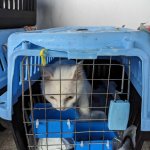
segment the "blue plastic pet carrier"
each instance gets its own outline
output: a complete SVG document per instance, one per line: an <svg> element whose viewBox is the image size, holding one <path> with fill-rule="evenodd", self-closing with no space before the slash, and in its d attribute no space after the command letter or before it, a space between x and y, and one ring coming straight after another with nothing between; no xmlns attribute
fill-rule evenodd
<svg viewBox="0 0 150 150"><path fill-rule="evenodd" d="M8 38L10 35L11 34L15 32L23 31L23 29L9 29L5 30L0 30L0 90L4 88L6 85L7 87L7 47L6 49L7 45L7 42ZM5 120L8 116L8 114L6 112L6 107L5 107L6 105L5 104L7 100L7 92L5 93L1 93L0 100L0 113L3 114L3 118L5 118Z"/></svg>
<svg viewBox="0 0 150 150"><path fill-rule="evenodd" d="M29 32L15 33L10 36L8 42L8 85L7 96L4 100L5 103L0 107L0 117L8 120L12 120L13 104L18 103L18 99L22 94L23 118L29 148L40 146L38 141L42 141L42 139L59 138L73 141L68 145L73 145L73 148L77 150L82 149L113 149L114 145L112 141L120 135L117 130L125 130L131 117L129 113L130 112L131 98L132 93L131 88L134 88L141 97L142 101L141 102L141 131L150 131L150 118L149 114L150 108L149 97L149 72L150 64L149 60L150 55L149 51L150 47L150 35L144 31L130 30L125 28L105 27L67 27L63 28L57 28L45 30ZM87 119L80 119L77 109L69 109L63 112L54 109L42 96L41 89L38 91L36 88L41 86L42 78L41 67L42 69L42 64L50 64L56 61L61 61L64 59L68 60L72 59L76 62L83 60L83 66L87 71L86 73L87 79L91 80L92 89L94 90L93 86L97 85L96 89L100 95L93 104L95 109L90 108L94 115L98 111L98 115L92 121L91 117ZM118 116L117 113L112 114L113 110L117 107L115 103L119 102L118 112L123 115ZM119 128L114 120L114 116L122 125L122 128ZM92 96L97 98L98 93ZM106 101L102 101L105 96ZM49 146L47 141L45 146ZM100 107L97 105L99 104L103 105ZM95 84L103 84L100 86ZM96 78L96 83L93 78ZM61 139L61 144L64 144ZM109 111L109 104L111 108ZM101 78L99 82L97 81Z"/></svg>
<svg viewBox="0 0 150 150"><path fill-rule="evenodd" d="M0 89L4 87L5 85L6 87L7 81L7 59L6 50L5 52L2 48L4 44L5 45L7 42L9 35L12 34L12 33L18 31L15 29L10 29L12 30L8 29L10 30L0 30Z"/></svg>

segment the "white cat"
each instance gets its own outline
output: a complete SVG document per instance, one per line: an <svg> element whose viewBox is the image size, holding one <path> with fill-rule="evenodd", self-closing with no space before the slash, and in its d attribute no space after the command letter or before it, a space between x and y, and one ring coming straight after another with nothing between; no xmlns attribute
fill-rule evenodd
<svg viewBox="0 0 150 150"><path fill-rule="evenodd" d="M58 61L52 64L48 65L43 68L43 77L44 81L41 85L42 91L47 101L48 101L53 105L51 106L55 108L58 110L65 110L72 107L77 106L79 107L79 110L81 114L81 116L88 116L90 112L89 107L89 98L91 91L91 87L90 83L86 80L86 77L82 66L82 62L80 62L76 64L75 61L71 60L61 60L61 65L59 61Z"/></svg>
<svg viewBox="0 0 150 150"><path fill-rule="evenodd" d="M48 65L43 68L43 81L41 85L42 92L44 95L47 101L48 101L53 105L51 106L55 108L58 110L65 110L72 107L77 106L79 107L79 110L81 114L81 117L84 117L89 116L90 112L89 107L89 98L91 91L91 86L87 80L84 71L82 67L82 62L77 63L76 65L75 61L69 60L62 60L60 65L59 61L56 62L52 64ZM47 146L39 146L41 145L46 145L57 144L48 148L48 150L61 149L60 142L61 144L61 139L59 138L47 138L47 142L46 139L41 139L37 142L39 147L38 150L42 150L47 149ZM64 141L66 139L63 139L62 148L66 150L71 148L68 142L69 147L66 148Z"/></svg>

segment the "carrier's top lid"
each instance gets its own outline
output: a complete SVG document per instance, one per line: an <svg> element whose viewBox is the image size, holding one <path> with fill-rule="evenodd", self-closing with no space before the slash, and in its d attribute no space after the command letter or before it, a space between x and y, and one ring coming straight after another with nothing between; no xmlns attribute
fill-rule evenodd
<svg viewBox="0 0 150 150"><path fill-rule="evenodd" d="M18 47L22 43L26 41L30 43L30 49L34 48L35 50L35 47L39 49L43 48L51 50L57 52L64 52L68 54L71 54L70 58L75 55L76 58L76 54L83 53L79 56L82 56L82 54L87 54L91 56L92 58L96 58L97 54L101 54L101 50L105 50L109 52L108 48L109 49L113 50L114 52L120 50L119 51L123 49L124 50L136 48L148 51L148 55L150 53L148 50L150 46L150 35L147 33L142 31L126 29L127 28L121 28L105 26L102 26L98 27L70 27L54 28L45 30L41 30L28 32L15 33L10 36L8 41L9 41L8 45L9 51L8 57L12 54L16 47ZM19 48L20 50L23 48Z"/></svg>
<svg viewBox="0 0 150 150"><path fill-rule="evenodd" d="M78 33L76 34L83 33L96 33L94 32L98 33L99 31L99 33L102 32L126 32L137 31L135 30L134 30L122 27L105 26L96 26L98 27L94 26L96 27L92 26L73 26L69 27L61 27L48 29L42 30L32 31L32 33Z"/></svg>
<svg viewBox="0 0 150 150"><path fill-rule="evenodd" d="M23 33L38 33L42 34L45 33L50 34L55 33L59 34L68 33L74 33L79 34L84 33L88 34L86 33L95 33L110 32L125 32L138 31L136 30L130 29L122 27L105 26L70 26L70 27L69 26L65 27L61 27L46 29L40 30L28 31ZM20 33L21 34L24 32Z"/></svg>

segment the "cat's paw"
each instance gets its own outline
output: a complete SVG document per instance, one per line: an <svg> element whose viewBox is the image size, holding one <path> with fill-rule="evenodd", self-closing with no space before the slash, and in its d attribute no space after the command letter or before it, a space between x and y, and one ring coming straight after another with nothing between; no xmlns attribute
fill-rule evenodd
<svg viewBox="0 0 150 150"><path fill-rule="evenodd" d="M107 117L105 113L106 112L100 111L92 111L91 114L91 118L94 119L106 119Z"/></svg>
<svg viewBox="0 0 150 150"><path fill-rule="evenodd" d="M88 114L81 114L79 118L79 119L84 120L90 119L90 115Z"/></svg>

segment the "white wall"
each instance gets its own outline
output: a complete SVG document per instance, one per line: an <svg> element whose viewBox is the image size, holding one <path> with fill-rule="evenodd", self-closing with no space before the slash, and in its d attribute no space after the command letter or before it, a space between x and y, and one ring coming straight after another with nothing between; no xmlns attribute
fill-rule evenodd
<svg viewBox="0 0 150 150"><path fill-rule="evenodd" d="M145 22L150 21L150 0L37 0L39 1L38 6L38 16L37 21L38 19L37 25L41 28L56 27L60 26L81 25L106 25L121 26L125 24L128 27L133 28L137 28L141 22Z"/></svg>

